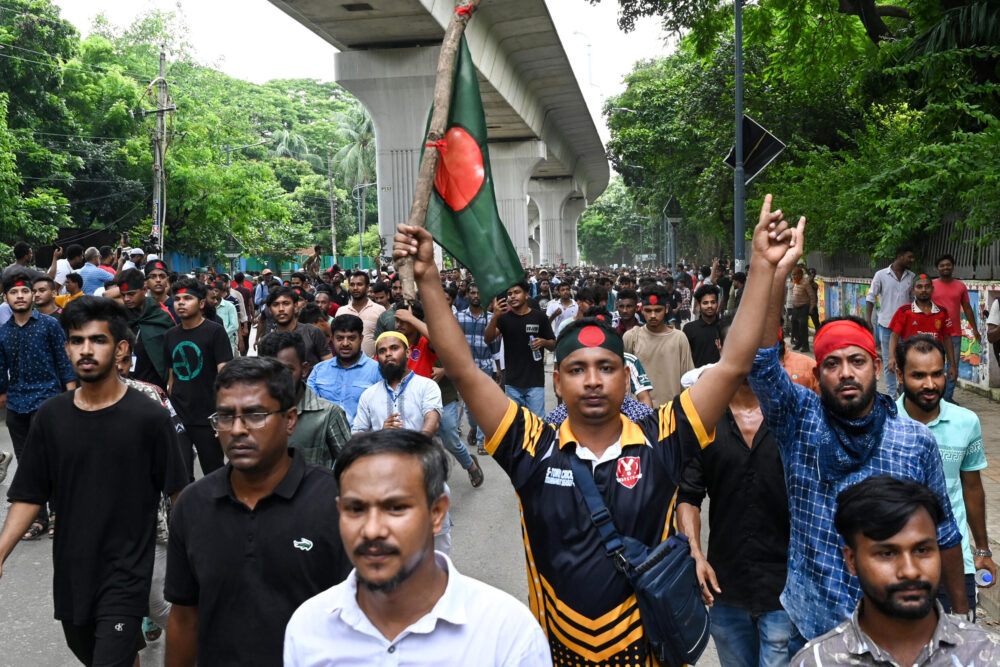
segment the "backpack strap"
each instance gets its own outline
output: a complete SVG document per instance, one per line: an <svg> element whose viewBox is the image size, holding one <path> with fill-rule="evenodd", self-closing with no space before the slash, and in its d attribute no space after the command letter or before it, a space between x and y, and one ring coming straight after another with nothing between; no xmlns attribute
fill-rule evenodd
<svg viewBox="0 0 1000 667"><path fill-rule="evenodd" d="M624 554L624 544L615 527L611 513L607 508L597 487L590 466L580 459L574 451L570 456L570 465L573 472L574 484L585 500L593 522L598 531L605 546L607 555L612 561L616 569L627 575L631 566Z"/></svg>

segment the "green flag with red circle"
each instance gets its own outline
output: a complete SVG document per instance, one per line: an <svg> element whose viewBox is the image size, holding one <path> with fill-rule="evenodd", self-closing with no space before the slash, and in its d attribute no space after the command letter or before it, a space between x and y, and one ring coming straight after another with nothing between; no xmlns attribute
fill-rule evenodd
<svg viewBox="0 0 1000 667"><path fill-rule="evenodd" d="M484 303L523 279L524 270L499 215L493 186L487 142L487 130L477 75L464 35L457 56L447 127L444 137L437 145L440 154L435 182L428 207L426 226L440 245L472 272Z"/></svg>

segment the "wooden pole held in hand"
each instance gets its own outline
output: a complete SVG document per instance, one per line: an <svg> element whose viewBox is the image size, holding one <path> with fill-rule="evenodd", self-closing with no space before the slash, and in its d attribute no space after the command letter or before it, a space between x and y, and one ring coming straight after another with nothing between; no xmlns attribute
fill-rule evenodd
<svg viewBox="0 0 1000 667"><path fill-rule="evenodd" d="M438 61L433 101L434 107L425 144L432 144L442 139L447 128L457 51L466 26L472 14L482 0L459 1L444 36ZM439 160L439 151L435 146L427 145L422 159L407 225L424 227ZM414 278L413 259L407 256L396 267L400 275L404 301L411 304L416 298L416 287Z"/></svg>

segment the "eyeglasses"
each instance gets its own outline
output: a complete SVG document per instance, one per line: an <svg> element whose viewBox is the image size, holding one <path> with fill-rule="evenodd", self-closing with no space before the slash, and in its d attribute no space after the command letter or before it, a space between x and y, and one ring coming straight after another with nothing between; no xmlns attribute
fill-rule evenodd
<svg viewBox="0 0 1000 667"><path fill-rule="evenodd" d="M285 410L275 410L277 411L240 414L222 414L214 413L208 417L209 423L215 431L231 431L237 418L242 419L244 425L247 429L254 430L259 429L265 426L268 416L285 412Z"/></svg>

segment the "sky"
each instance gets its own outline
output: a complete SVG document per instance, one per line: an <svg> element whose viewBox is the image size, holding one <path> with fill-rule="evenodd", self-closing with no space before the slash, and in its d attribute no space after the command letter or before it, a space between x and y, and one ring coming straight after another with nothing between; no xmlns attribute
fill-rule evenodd
<svg viewBox="0 0 1000 667"><path fill-rule="evenodd" d="M259 83L275 78L312 78L328 80L332 78L334 48L266 0L54 0L64 16L86 36L94 16L104 13L113 24L129 24L136 16L149 9L180 10L190 30L189 41L193 44L202 63L216 66L231 76ZM641 20L631 34L622 33L616 25L617 5L616 0L604 0L595 7L584 0L546 0L550 11L602 140L607 141L608 132L599 113L604 100L624 89L623 79L637 60L664 55L668 49L658 22L652 19Z"/></svg>

